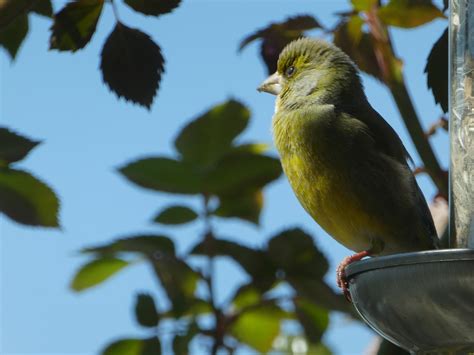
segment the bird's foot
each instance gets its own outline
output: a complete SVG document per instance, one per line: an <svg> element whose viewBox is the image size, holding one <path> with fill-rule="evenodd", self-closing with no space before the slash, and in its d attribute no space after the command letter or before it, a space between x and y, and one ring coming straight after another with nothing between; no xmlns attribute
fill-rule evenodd
<svg viewBox="0 0 474 355"><path fill-rule="evenodd" d="M350 302L352 301L348 288L349 287L345 272L346 267L353 262L358 261L370 255L370 251L363 251L347 257L343 259L343 260L339 265L337 269L337 285L342 291L346 299Z"/></svg>

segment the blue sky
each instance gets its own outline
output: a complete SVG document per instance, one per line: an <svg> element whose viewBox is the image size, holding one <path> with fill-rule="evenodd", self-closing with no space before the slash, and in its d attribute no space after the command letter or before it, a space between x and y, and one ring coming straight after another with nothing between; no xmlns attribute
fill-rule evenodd
<svg viewBox="0 0 474 355"><path fill-rule="evenodd" d="M32 172L54 188L61 200L61 231L20 226L0 215L0 318L0 350L2 354L19 353L45 354L62 353L94 354L113 338L146 334L134 321L132 307L136 291L147 291L159 296L155 281L145 265L132 266L102 285L80 294L69 291L68 285L75 271L86 260L76 252L83 247L108 241L122 236L145 231L169 234L183 252L196 242L199 225L173 229L154 225L149 221L159 209L179 199L172 196L149 192L132 186L115 171L118 166L142 156L173 154L172 142L181 127L188 121L211 106L232 97L243 101L252 110L252 122L242 139L271 143L270 124L274 103L274 97L258 93L255 89L265 76L265 70L258 56L258 46L254 45L237 55L238 42L248 33L273 21L279 21L291 15L311 13L327 26L336 23L334 13L349 8L346 1L305 1L241 0L229 1L183 0L182 5L172 14L157 18L139 16L123 5L119 6L120 17L125 24L142 29L160 45L166 59L166 72L151 111L118 100L102 83L99 69L99 54L104 40L115 24L110 5L106 5L92 41L85 49L74 54L47 52L50 22L37 16L30 16L30 32L18 55L16 62L12 63L4 52L0 54L0 124L43 142L19 166ZM329 258L332 266L327 278L334 287L335 268L340 260L351 252L327 236L301 208L285 179L281 178L265 190L266 203L260 229L240 222L217 223L218 234L251 245L263 245L267 237L284 228L299 225L314 235L317 244ZM405 71L409 87L425 127L440 116L441 111L434 103L423 73L426 58L432 45L445 28L447 21L438 20L414 30L393 30L393 37L397 51L405 61ZM325 340L336 354L361 354L373 339L372 331L334 315ZM419 160L387 90L373 79L363 76L367 96L372 104L398 132L416 162ZM245 276L231 263L221 263L217 276L218 299L225 299ZM438 133L431 142L445 167L448 160L448 137ZM419 181L427 198L431 198L435 192L427 177L420 177ZM54 1L55 11L63 6L64 1Z"/></svg>

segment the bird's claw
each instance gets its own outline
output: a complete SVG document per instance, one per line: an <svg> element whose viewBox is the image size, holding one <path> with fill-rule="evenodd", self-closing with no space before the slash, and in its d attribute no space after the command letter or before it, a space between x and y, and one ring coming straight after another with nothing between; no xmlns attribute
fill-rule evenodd
<svg viewBox="0 0 474 355"><path fill-rule="evenodd" d="M349 284L346 276L345 269L350 263L360 260L365 257L371 255L370 251L364 251L347 257L343 259L343 260L339 265L336 272L337 276L337 280L336 281L338 286L342 291L345 297L348 302L352 303L352 299L349 290Z"/></svg>

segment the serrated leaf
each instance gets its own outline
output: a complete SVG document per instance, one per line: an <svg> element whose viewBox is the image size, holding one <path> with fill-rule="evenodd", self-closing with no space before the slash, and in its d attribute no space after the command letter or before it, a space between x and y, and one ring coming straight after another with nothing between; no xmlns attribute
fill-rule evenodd
<svg viewBox="0 0 474 355"><path fill-rule="evenodd" d="M143 106L149 109L152 103L160 84L161 76L164 71L164 60L159 46L146 34L137 29L130 28L118 22L114 29L107 39L101 53L101 61L100 68L102 72L103 80L118 97L122 97L135 103Z"/></svg>
<svg viewBox="0 0 474 355"><path fill-rule="evenodd" d="M4 48L8 53L13 61L14 60L22 43L26 36L29 30L28 19L27 15L20 15L10 22L7 26L0 29L0 46Z"/></svg>
<svg viewBox="0 0 474 355"><path fill-rule="evenodd" d="M329 314L328 310L321 307L304 298L296 298L294 302L295 310L296 315L300 323L303 327L306 337L311 343L318 344L328 326L329 322Z"/></svg>
<svg viewBox="0 0 474 355"><path fill-rule="evenodd" d="M135 236L119 239L107 244L95 247L86 248L81 251L84 253L92 253L104 256L113 256L119 253L133 252L140 253L146 256L151 257L158 255L166 254L173 255L175 254L175 249L173 241L167 237L159 235L138 235L140 236Z"/></svg>
<svg viewBox="0 0 474 355"><path fill-rule="evenodd" d="M379 17L385 24L398 27L407 28L411 28L419 26L429 22L435 19L444 17L443 13L433 4L431 0L390 0L387 4L378 9L378 13Z"/></svg>
<svg viewBox="0 0 474 355"><path fill-rule="evenodd" d="M161 345L159 339L155 337L151 337L153 338L143 339L129 338L117 340L108 345L102 352L103 355L161 355Z"/></svg>
<svg viewBox="0 0 474 355"><path fill-rule="evenodd" d="M182 194L199 194L202 190L202 176L195 170L193 166L187 163L164 157L153 157L139 160L132 162L121 168L119 170L128 180L142 187L158 191Z"/></svg>
<svg viewBox="0 0 474 355"><path fill-rule="evenodd" d="M230 149L233 141L247 126L250 116L250 112L244 105L237 101L233 100L229 100L212 108L192 121L184 127L175 140L175 145L179 153L182 155L183 159L197 165L207 165L213 163Z"/></svg>
<svg viewBox="0 0 474 355"><path fill-rule="evenodd" d="M190 208L185 206L171 206L166 208L162 211L154 218L154 222L164 224L172 225L183 224L188 223L195 220L199 216L196 212Z"/></svg>
<svg viewBox="0 0 474 355"><path fill-rule="evenodd" d="M428 88L432 90L435 102L439 104L444 112L448 112L448 104L449 100L448 93L449 82L448 73L449 66L448 65L448 30L447 28L433 46L427 59L427 62L424 71L427 75L427 82Z"/></svg>
<svg viewBox="0 0 474 355"><path fill-rule="evenodd" d="M258 225L261 211L263 207L263 194L261 190L257 190L255 191L251 191L234 195L228 195L219 197L219 205L213 214L220 217L231 218L239 218Z"/></svg>
<svg viewBox="0 0 474 355"><path fill-rule="evenodd" d="M20 135L6 128L0 127L0 166L4 164L4 163L9 164L21 160L26 157L29 152L41 142L35 141Z"/></svg>
<svg viewBox="0 0 474 355"><path fill-rule="evenodd" d="M147 294L138 294L136 299L135 308L135 315L137 320L140 325L147 327L155 327L159 322L159 315L157 310L155 304L153 297Z"/></svg>
<svg viewBox="0 0 474 355"><path fill-rule="evenodd" d="M56 49L60 51L76 51L85 47L89 42L96 29L97 23L103 8L104 0L82 0L70 2L57 13L54 17L54 22L51 28L50 49Z"/></svg>
<svg viewBox="0 0 474 355"><path fill-rule="evenodd" d="M108 279L129 264L129 263L121 259L115 258L103 258L99 259L96 259L81 267L74 277L71 283L71 288L76 291L81 291L97 285Z"/></svg>
<svg viewBox="0 0 474 355"><path fill-rule="evenodd" d="M181 0L125 0L126 4L136 11L137 11L146 15L158 16L164 14L172 12L176 8L180 5Z"/></svg>
<svg viewBox="0 0 474 355"><path fill-rule="evenodd" d="M47 185L28 173L20 170L0 168L0 211L17 222L28 225L50 227L58 227L58 216L59 202L55 194Z"/></svg>

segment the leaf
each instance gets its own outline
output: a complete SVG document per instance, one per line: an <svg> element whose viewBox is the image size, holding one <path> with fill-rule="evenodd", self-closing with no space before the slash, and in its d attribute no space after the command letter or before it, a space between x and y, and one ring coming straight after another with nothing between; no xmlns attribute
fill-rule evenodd
<svg viewBox="0 0 474 355"><path fill-rule="evenodd" d="M273 157L249 152L235 152L225 156L219 161L214 169L210 171L205 180L205 191L221 196L253 191L259 189L278 178L282 173L281 165L279 160Z"/></svg>
<svg viewBox="0 0 474 355"><path fill-rule="evenodd" d="M139 324L146 327L154 327L158 325L159 321L159 315L157 311L153 297L147 294L138 294L135 305L135 312L136 318Z"/></svg>
<svg viewBox="0 0 474 355"><path fill-rule="evenodd" d="M360 11L366 11L370 10L373 6L377 4L378 1L376 0L351 0L351 2L355 10Z"/></svg>
<svg viewBox="0 0 474 355"><path fill-rule="evenodd" d="M141 105L149 109L152 103L160 84L161 76L164 71L164 60L159 46L146 34L137 29L133 29L126 26L119 22L117 24L112 32L107 39L101 53L101 62L100 67L102 72L103 80L117 96Z"/></svg>
<svg viewBox="0 0 474 355"><path fill-rule="evenodd" d="M249 35L242 40L239 47L239 52L249 44L258 39L262 39L260 53L267 67L267 70L269 74L276 72L277 66L277 61L280 53L285 46L291 41L303 36L304 32L313 29L322 27L318 21L313 16L307 15L300 15L293 17L288 17L285 21L277 23L272 23L268 26Z"/></svg>
<svg viewBox="0 0 474 355"><path fill-rule="evenodd" d="M387 4L378 9L378 13L379 17L385 24L398 27L407 28L411 28L419 26L429 22L437 18L443 18L444 16L442 12L429 0L390 0Z"/></svg>
<svg viewBox="0 0 474 355"><path fill-rule="evenodd" d="M7 26L0 29L0 44L8 53L13 61L15 59L19 49L29 30L28 19L27 15L20 15L10 22Z"/></svg>
<svg viewBox="0 0 474 355"><path fill-rule="evenodd" d="M428 88L432 90L435 101L438 105L439 103L444 113L448 112L448 104L449 100L448 95L448 89L449 85L448 78L448 71L449 67L448 62L448 31L447 27L443 33L433 46L427 59L427 62L424 71L427 75L427 82Z"/></svg>
<svg viewBox="0 0 474 355"><path fill-rule="evenodd" d="M349 19L347 23L347 29L348 33L351 38L352 42L356 45L358 45L360 41L363 34L362 30L362 26L363 26L365 22L361 17L357 15L354 15L349 17Z"/></svg>
<svg viewBox="0 0 474 355"><path fill-rule="evenodd" d="M3 163L9 164L23 159L30 151L40 143L39 141L35 141L15 133L7 128L0 127L0 166Z"/></svg>
<svg viewBox="0 0 474 355"><path fill-rule="evenodd" d="M58 227L58 216L59 202L55 194L47 185L28 173L20 170L0 168L0 211L17 222L28 225L50 227Z"/></svg>
<svg viewBox="0 0 474 355"><path fill-rule="evenodd" d="M32 8L32 11L37 14L40 15L50 18L53 16L53 10L51 2L51 0L37 0Z"/></svg>
<svg viewBox="0 0 474 355"><path fill-rule="evenodd" d="M249 310L240 315L230 329L230 334L241 342L246 344L258 351L258 352L265 353L271 350L273 342L280 332L280 324L282 320L286 318L286 313L276 306L268 306Z"/></svg>
<svg viewBox="0 0 474 355"><path fill-rule="evenodd" d="M196 335L199 334L200 329L196 323L192 322L188 327L186 332L182 335L178 334L173 338L172 345L173 351L175 355L185 355L190 354L189 348L189 344Z"/></svg>
<svg viewBox="0 0 474 355"><path fill-rule="evenodd" d="M205 166L213 163L230 149L233 141L247 126L250 116L250 112L244 105L234 100L230 100L214 107L186 125L179 134L175 141L175 145L178 151L182 156L184 160L197 165Z"/></svg>
<svg viewBox="0 0 474 355"><path fill-rule="evenodd" d="M234 195L230 195L219 197L219 206L213 213L214 215L227 218L234 217L242 219L258 225L261 211L263 207L263 202L264 202L262 190L255 190L257 191L252 191Z"/></svg>
<svg viewBox="0 0 474 355"><path fill-rule="evenodd" d="M161 355L161 345L159 339L155 337L146 339L139 339L133 338L121 339L113 342L106 347L102 352L103 355Z"/></svg>
<svg viewBox="0 0 474 355"><path fill-rule="evenodd" d="M146 15L158 16L164 14L172 12L176 8L180 5L181 0L125 0L125 3L133 9Z"/></svg>
<svg viewBox="0 0 474 355"><path fill-rule="evenodd" d="M104 0L83 0L70 2L59 11L54 17L54 22L51 28L50 49L56 49L60 51L70 51L74 52L85 47L89 42L96 29L97 23L103 8Z"/></svg>
<svg viewBox="0 0 474 355"><path fill-rule="evenodd" d="M232 298L232 305L236 312L244 308L252 306L257 304L263 299L263 294L261 290L260 290L250 283L251 284L245 284L238 288L236 292Z"/></svg>
<svg viewBox="0 0 474 355"><path fill-rule="evenodd" d="M183 206L170 206L162 211L154 218L154 222L164 224L173 225L180 224L184 224L190 222L194 220L198 217L197 213L193 210L187 207Z"/></svg>
<svg viewBox="0 0 474 355"><path fill-rule="evenodd" d="M303 298L296 298L294 304L295 308L295 312L300 323L303 327L306 337L310 342L315 344L319 343L324 333L328 326L329 322L329 315L328 310L318 306L310 301Z"/></svg>
<svg viewBox="0 0 474 355"><path fill-rule="evenodd" d="M131 181L142 187L158 191L183 194L196 194L200 193L202 189L201 177L190 164L184 162L162 157L155 157L134 161L119 169L120 172Z"/></svg>
<svg viewBox="0 0 474 355"><path fill-rule="evenodd" d="M71 288L76 291L81 291L99 284L108 279L129 264L129 263L121 259L115 258L102 258L100 259L96 259L81 267L74 277L71 283Z"/></svg>

